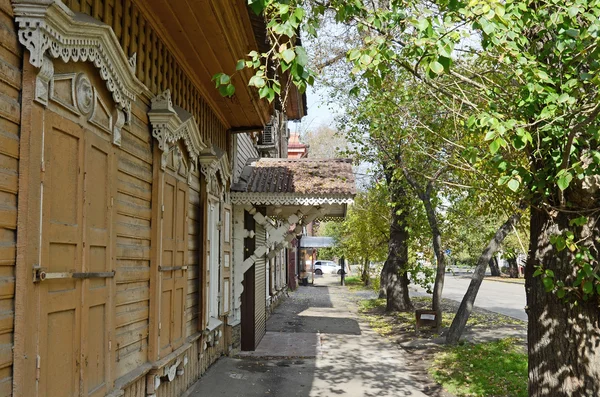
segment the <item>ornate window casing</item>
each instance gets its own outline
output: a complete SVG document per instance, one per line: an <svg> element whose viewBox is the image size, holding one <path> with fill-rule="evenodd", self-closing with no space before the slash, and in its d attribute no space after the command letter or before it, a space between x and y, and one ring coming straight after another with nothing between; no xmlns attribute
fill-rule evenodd
<svg viewBox="0 0 600 397"><path fill-rule="evenodd" d="M101 77L106 83L107 89L111 92L114 102L125 113L127 123L131 117L131 107L137 96L148 89L135 77L136 54L129 59L125 55L111 27L81 14L76 14L69 9L59 0L13 0L15 18L19 28L19 42L30 51L29 62L40 70L36 79L35 100L47 106L50 90L49 85L55 72L51 59L60 59L64 62L92 62L99 71Z"/></svg>
<svg viewBox="0 0 600 397"><path fill-rule="evenodd" d="M190 161L190 167L198 168L205 177L208 192L222 199L226 193L226 189L232 173L227 154L206 143L202 140L198 125L194 117L184 110L172 104L170 89L151 99L151 109L148 114L152 129L153 137L157 140L159 149L163 152L161 168L164 169L167 156L172 149L174 143L181 140L187 149Z"/></svg>

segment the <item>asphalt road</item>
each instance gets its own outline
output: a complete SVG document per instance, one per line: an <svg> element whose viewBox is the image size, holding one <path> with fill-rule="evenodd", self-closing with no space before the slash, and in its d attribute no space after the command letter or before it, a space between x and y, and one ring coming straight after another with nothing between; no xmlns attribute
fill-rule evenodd
<svg viewBox="0 0 600 397"><path fill-rule="evenodd" d="M506 315L520 320L527 321L527 315L524 309L526 302L525 289L523 284L518 284L484 280L479 291L475 302L475 306L494 312ZM447 274L445 278L444 288L442 297L460 302L464 295L470 282L470 276L463 276ZM418 288L419 294L424 293L424 290Z"/></svg>

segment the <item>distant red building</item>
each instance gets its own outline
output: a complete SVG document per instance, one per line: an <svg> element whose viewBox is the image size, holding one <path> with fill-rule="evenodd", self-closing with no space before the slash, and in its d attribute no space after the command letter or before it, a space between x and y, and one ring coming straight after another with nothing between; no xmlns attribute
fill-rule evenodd
<svg viewBox="0 0 600 397"><path fill-rule="evenodd" d="M291 133L288 144L288 158L293 159L305 158L308 157L308 150L309 146L300 142L300 138L298 133Z"/></svg>

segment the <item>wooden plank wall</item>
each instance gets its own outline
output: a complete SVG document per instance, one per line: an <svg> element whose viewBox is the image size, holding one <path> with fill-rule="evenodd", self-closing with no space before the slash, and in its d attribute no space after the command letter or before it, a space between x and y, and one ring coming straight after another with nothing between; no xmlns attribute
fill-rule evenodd
<svg viewBox="0 0 600 397"><path fill-rule="evenodd" d="M176 60L174 56L132 0L62 0L73 12L81 12L103 22L112 27L125 53L129 57L137 53L137 64L136 75L155 95L169 89L171 90L173 103L190 112L200 124L201 135L205 142L211 142L224 150L228 149L226 129L221 123Z"/></svg>
<svg viewBox="0 0 600 397"><path fill-rule="evenodd" d="M266 273L267 269L265 256L263 256L255 262L255 346L257 346L262 339L266 332L266 300L267 296L266 291ZM256 247L266 244L266 232L263 226L262 226L257 223L255 233Z"/></svg>
<svg viewBox="0 0 600 397"><path fill-rule="evenodd" d="M116 230L117 238L117 260L116 273L117 290L115 302L116 308L116 378L124 375L147 361L149 304L151 220L152 172L152 155L151 136L148 129L147 106L138 101L134 106L132 124L122 130L122 145L118 155L118 183L115 204L117 208Z"/></svg>
<svg viewBox="0 0 600 397"><path fill-rule="evenodd" d="M21 74L22 52L18 41L12 8L10 0L0 0L0 397L12 395L12 380L14 312L16 245L17 233L17 205L20 113Z"/></svg>
<svg viewBox="0 0 600 397"><path fill-rule="evenodd" d="M248 159L253 158L258 158L259 154L253 144L251 137L247 134L235 134L235 143L236 147L235 154L234 168L232 171L232 178L235 184L238 180Z"/></svg>
<svg viewBox="0 0 600 397"><path fill-rule="evenodd" d="M161 384L156 393L157 397L179 397L194 384L205 371L222 355L224 345L222 337L217 343L203 351L204 342L201 338L195 343L193 343L191 348L187 351L188 363L184 368L184 374L175 378L172 382L166 382Z"/></svg>

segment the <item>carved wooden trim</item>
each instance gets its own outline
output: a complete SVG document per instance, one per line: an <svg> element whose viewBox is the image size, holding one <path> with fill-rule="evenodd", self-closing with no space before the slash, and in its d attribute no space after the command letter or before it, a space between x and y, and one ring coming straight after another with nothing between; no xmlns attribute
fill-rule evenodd
<svg viewBox="0 0 600 397"><path fill-rule="evenodd" d="M36 99L42 103L47 104L48 86L53 70L50 58L59 59L65 62L89 61L95 65L117 104L124 110L129 121L131 112L131 105L139 94L148 90L135 76L135 56L130 59L127 58L110 26L106 25L81 14L75 14L59 0L13 0L15 19L19 27L19 40L30 52L29 60L32 65L41 69L36 82Z"/></svg>
<svg viewBox="0 0 600 397"><path fill-rule="evenodd" d="M233 205L273 205L288 206L292 205L309 206L341 204L353 204L353 195L344 195L340 194L324 195L314 194L310 195L291 193L260 193L238 192L231 192L231 200Z"/></svg>
<svg viewBox="0 0 600 397"><path fill-rule="evenodd" d="M208 147L202 140L198 126L194 117L190 114L180 108L176 110L172 102L170 90L167 90L151 100L151 110L147 113L152 127L153 138L157 139L159 149L164 152L168 152L168 146L182 139L190 157L191 163L196 164L202 151Z"/></svg>

